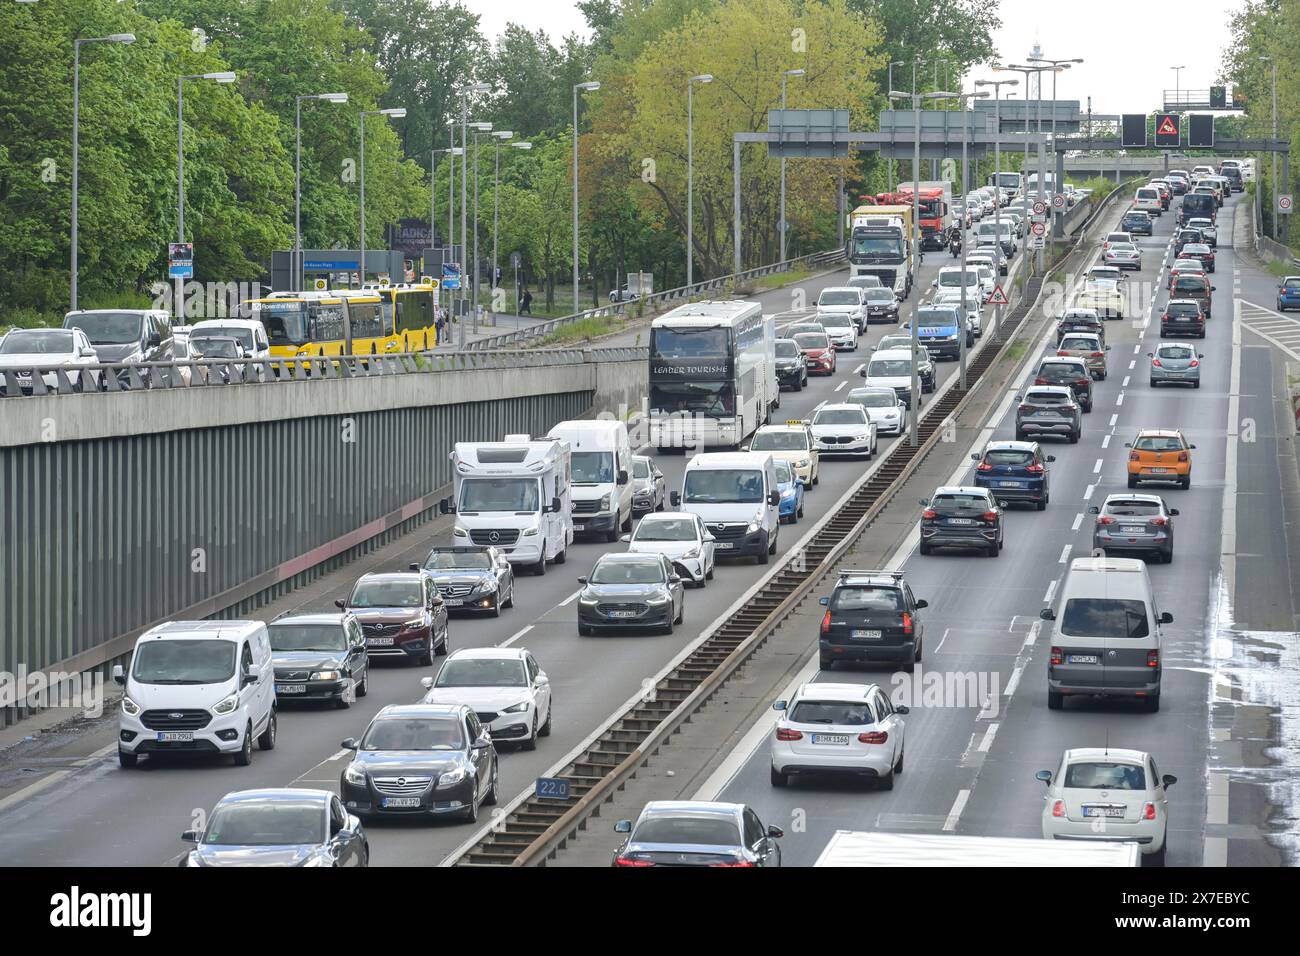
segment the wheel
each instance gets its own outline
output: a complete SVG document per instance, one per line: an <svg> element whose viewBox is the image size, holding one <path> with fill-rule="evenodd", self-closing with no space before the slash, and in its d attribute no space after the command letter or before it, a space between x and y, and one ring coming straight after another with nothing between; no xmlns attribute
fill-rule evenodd
<svg viewBox="0 0 1300 956"><path fill-rule="evenodd" d="M538 731L538 735L542 737L546 737L550 736L552 727L553 709L553 704L548 703L548 708L546 721L541 726Z"/></svg>
<svg viewBox="0 0 1300 956"><path fill-rule="evenodd" d="M1193 388L1195 389L1199 389L1201 384L1199 380L1193 382Z"/></svg>
<svg viewBox="0 0 1300 956"><path fill-rule="evenodd" d="M613 543L617 541L619 537L619 529L616 527L608 531L604 535L606 543Z"/></svg>
<svg viewBox="0 0 1300 956"><path fill-rule="evenodd" d="M769 545L767 551L768 555L775 555L779 541L778 537L775 534L770 537Z"/></svg>
<svg viewBox="0 0 1300 956"><path fill-rule="evenodd" d="M681 608L677 615L674 619L673 623L677 625L683 624L684 620L684 599Z"/></svg>
<svg viewBox="0 0 1300 956"><path fill-rule="evenodd" d="M906 673L910 674L914 672L915 666L915 656L907 660L903 665L902 670Z"/></svg>
<svg viewBox="0 0 1300 956"><path fill-rule="evenodd" d="M513 581L512 579L508 595L508 596L502 603L502 607L509 609L514 607L514 588Z"/></svg>
<svg viewBox="0 0 1300 956"><path fill-rule="evenodd" d="M1043 500L1037 501L1035 503L1035 507L1037 511L1045 511L1048 503L1046 499Z"/></svg>
<svg viewBox="0 0 1300 956"><path fill-rule="evenodd" d="M417 664L421 666L431 666L433 655L432 646L434 639L432 635L430 637L430 649L426 650L417 660Z"/></svg>
<svg viewBox="0 0 1300 956"><path fill-rule="evenodd" d="M1190 489L1191 485L1191 477L1190 473L1180 479L1180 487L1185 490Z"/></svg>
<svg viewBox="0 0 1300 956"><path fill-rule="evenodd" d="M554 563L561 566L567 562L567 548L560 551L560 552L554 559Z"/></svg>
<svg viewBox="0 0 1300 956"><path fill-rule="evenodd" d="M1127 482L1127 487L1131 489L1138 487L1138 480L1136 476L1130 475L1129 474Z"/></svg>
<svg viewBox="0 0 1300 956"><path fill-rule="evenodd" d="M1080 429L1075 432L1071 433L1069 437L1069 443L1078 443L1081 439L1082 433Z"/></svg>
<svg viewBox="0 0 1300 956"><path fill-rule="evenodd" d="M705 579L709 581L714 580L714 567L710 566L705 575Z"/></svg>
<svg viewBox="0 0 1300 956"><path fill-rule="evenodd" d="M494 806L498 804L499 790L499 765L494 763L493 774L490 789L484 796L482 803L488 806Z"/></svg>
<svg viewBox="0 0 1300 956"><path fill-rule="evenodd" d="M931 552L931 546L926 542L923 541L919 543L919 553L924 556L925 555L929 555Z"/></svg>
<svg viewBox="0 0 1300 956"><path fill-rule="evenodd" d="M804 509L801 503L796 512L796 520L804 517Z"/></svg>
<svg viewBox="0 0 1300 956"><path fill-rule="evenodd" d="M633 523L633 519L630 508L629 510L628 517L623 522L621 526L621 531L628 532L632 530Z"/></svg>
<svg viewBox="0 0 1300 956"><path fill-rule="evenodd" d="M892 790L894 786L894 775L891 767L890 772L878 779L878 789L886 791Z"/></svg>
<svg viewBox="0 0 1300 956"><path fill-rule="evenodd" d="M1023 441L1027 440L1025 432L1021 430L1017 429L1015 436L1017 441Z"/></svg>
<svg viewBox="0 0 1300 956"><path fill-rule="evenodd" d="M446 656L449 652L449 629L444 626L442 641L435 645L434 652L437 656Z"/></svg>
<svg viewBox="0 0 1300 956"><path fill-rule="evenodd" d="M833 670L835 662L832 658L825 655L819 655L819 669L826 671Z"/></svg>
<svg viewBox="0 0 1300 956"><path fill-rule="evenodd" d="M120 750L118 751L120 767L128 769L137 767L139 757L135 754L130 754Z"/></svg>
<svg viewBox="0 0 1300 956"><path fill-rule="evenodd" d="M1063 697L1062 693L1049 691L1048 694L1048 708L1054 710L1058 710L1062 708L1063 704Z"/></svg>
<svg viewBox="0 0 1300 956"><path fill-rule="evenodd" d="M1168 551L1164 552L1163 556L1163 560L1165 564L1172 564L1174 560L1174 553L1171 547Z"/></svg>
<svg viewBox="0 0 1300 956"><path fill-rule="evenodd" d="M693 582L693 586L697 589L705 589L707 581L706 577L702 575L701 577Z"/></svg>
<svg viewBox="0 0 1300 956"><path fill-rule="evenodd" d="M352 703L348 700L346 690L345 692L335 699L334 703L335 709L349 709Z"/></svg>
<svg viewBox="0 0 1300 956"><path fill-rule="evenodd" d="M493 603L494 605L489 615L489 616L495 618L499 618L501 614L501 604L499 600Z"/></svg>
<svg viewBox="0 0 1300 956"><path fill-rule="evenodd" d="M234 755L234 763L238 766L247 766L251 764L253 754L252 727L251 722L246 725L243 745L240 751Z"/></svg>
<svg viewBox="0 0 1300 956"><path fill-rule="evenodd" d="M918 643L914 652L913 660L919 663L922 659L923 653L923 641Z"/></svg>
<svg viewBox="0 0 1300 956"><path fill-rule="evenodd" d="M771 785L775 787L786 787L788 783L788 775L777 771L774 767L770 767L770 777Z"/></svg>
<svg viewBox="0 0 1300 956"><path fill-rule="evenodd" d="M1149 379L1149 387L1153 389L1157 387L1157 382L1153 379Z"/></svg>
<svg viewBox="0 0 1300 956"><path fill-rule="evenodd" d="M277 725L277 710L273 707L271 711L267 726L258 739L258 748L264 751L269 751L274 749L276 741Z"/></svg>
<svg viewBox="0 0 1300 956"><path fill-rule="evenodd" d="M761 565L765 565L769 563L770 551L768 547L763 547L757 555L757 563Z"/></svg>
<svg viewBox="0 0 1300 956"><path fill-rule="evenodd" d="M476 794L471 793L467 808L462 813L461 820L472 824L477 822L478 816L479 804L476 798Z"/></svg>
<svg viewBox="0 0 1300 956"><path fill-rule="evenodd" d="M904 764L905 750L900 750L897 761L894 765L893 772L896 775L904 773Z"/></svg>
<svg viewBox="0 0 1300 956"><path fill-rule="evenodd" d="M661 633L665 635L671 636L674 632L674 624L671 619L667 624L662 627Z"/></svg>
<svg viewBox="0 0 1300 956"><path fill-rule="evenodd" d="M1149 860L1151 866L1158 867L1164 867L1166 864L1166 857L1167 843L1163 843L1160 850L1144 858L1144 862ZM1167 831L1164 839L1167 841Z"/></svg>
<svg viewBox="0 0 1300 956"><path fill-rule="evenodd" d="M366 675L355 687L355 693L358 698L367 696L368 692L368 670L367 668Z"/></svg>
<svg viewBox="0 0 1300 956"><path fill-rule="evenodd" d="M590 628L586 624L578 623L578 634L581 636L591 636L592 632Z"/></svg>
<svg viewBox="0 0 1300 956"><path fill-rule="evenodd" d="M818 472L814 472L812 476L812 485L815 486L819 484L820 477Z"/></svg>
<svg viewBox="0 0 1300 956"><path fill-rule="evenodd" d="M546 572L545 542L543 542L541 553L541 556L534 566L533 569L533 573L538 576L544 576Z"/></svg>
<svg viewBox="0 0 1300 956"><path fill-rule="evenodd" d="M1150 713L1155 713L1159 711L1160 705L1160 694L1157 693L1146 699L1145 706L1146 711Z"/></svg>
<svg viewBox="0 0 1300 956"><path fill-rule="evenodd" d="M994 543L987 553L989 557L995 558L999 557L1001 550L1000 546L996 543Z"/></svg>
<svg viewBox="0 0 1300 956"><path fill-rule="evenodd" d="M804 390L803 389L804 385L803 380L796 382L792 389L797 392Z"/></svg>
<svg viewBox="0 0 1300 956"><path fill-rule="evenodd" d="M529 738L521 742L521 749L527 751L535 751L537 748L538 726L536 721L536 717L534 717Z"/></svg>

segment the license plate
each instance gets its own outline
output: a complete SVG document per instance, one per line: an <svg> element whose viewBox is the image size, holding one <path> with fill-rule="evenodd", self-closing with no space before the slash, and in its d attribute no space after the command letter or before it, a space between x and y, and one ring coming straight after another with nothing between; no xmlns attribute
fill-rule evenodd
<svg viewBox="0 0 1300 956"><path fill-rule="evenodd" d="M1158 473L1162 474L1167 472L1167 469L1162 467L1153 467L1149 469L1152 473Z"/></svg>
<svg viewBox="0 0 1300 956"><path fill-rule="evenodd" d="M390 637L373 637L367 638L366 643L368 647L376 647L393 646L394 642L394 638Z"/></svg>
<svg viewBox="0 0 1300 956"><path fill-rule="evenodd" d="M298 694L305 693L307 685L295 683L293 684L276 684L275 689L277 694Z"/></svg>
<svg viewBox="0 0 1300 956"><path fill-rule="evenodd" d="M458 607L464 605L464 600L460 598L444 598L444 605L448 607Z"/></svg>
<svg viewBox="0 0 1300 956"><path fill-rule="evenodd" d="M194 732L157 732L156 736L156 740L160 742L192 742L194 739Z"/></svg>
<svg viewBox="0 0 1300 956"><path fill-rule="evenodd" d="M1126 526L1120 528L1120 533L1126 535L1139 535L1147 533L1145 527L1138 527Z"/></svg>
<svg viewBox="0 0 1300 956"><path fill-rule="evenodd" d="M851 629L851 639L866 640L879 640L882 636L882 631L878 629Z"/></svg>
<svg viewBox="0 0 1300 956"><path fill-rule="evenodd" d="M574 532L577 533L583 532L585 529L585 525L574 523L573 528Z"/></svg>
<svg viewBox="0 0 1300 956"><path fill-rule="evenodd" d="M821 734L813 733L811 737L813 745L825 745L848 746L850 742L850 736L845 734Z"/></svg>
<svg viewBox="0 0 1300 956"><path fill-rule="evenodd" d="M974 519L962 518L949 518L947 520L949 524L958 525L974 525Z"/></svg>
<svg viewBox="0 0 1300 956"><path fill-rule="evenodd" d="M639 616L638 612L629 610L616 610L609 612L609 616L615 618L630 618Z"/></svg>
<svg viewBox="0 0 1300 956"><path fill-rule="evenodd" d="M733 542L714 542L715 549L722 550L728 550L733 548Z"/></svg>
<svg viewBox="0 0 1300 956"><path fill-rule="evenodd" d="M1082 808L1084 817L1124 818L1125 814L1124 808L1114 807L1085 806Z"/></svg>
<svg viewBox="0 0 1300 956"><path fill-rule="evenodd" d="M1020 487L1020 481L1002 481L999 483L1001 487Z"/></svg>
<svg viewBox="0 0 1300 956"><path fill-rule="evenodd" d="M1067 655L1067 662L1071 664L1099 664L1099 656L1095 655Z"/></svg>
<svg viewBox="0 0 1300 956"><path fill-rule="evenodd" d="M381 799L381 807L386 808L415 808L421 806L421 800L417 797L387 797Z"/></svg>

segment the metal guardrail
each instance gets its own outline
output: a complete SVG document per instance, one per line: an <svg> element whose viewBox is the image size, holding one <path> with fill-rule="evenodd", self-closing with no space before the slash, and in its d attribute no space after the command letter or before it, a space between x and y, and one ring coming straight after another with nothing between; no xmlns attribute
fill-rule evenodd
<svg viewBox="0 0 1300 956"><path fill-rule="evenodd" d="M669 303L725 288L730 283L742 283L746 280L788 271L801 264L828 265L844 257L844 249L840 248L811 254L759 267L736 274L730 274L637 298L591 309L532 325L515 331L466 343L463 349L471 351L485 351L542 339L567 326L586 319L611 317L626 314L629 310Z"/></svg>

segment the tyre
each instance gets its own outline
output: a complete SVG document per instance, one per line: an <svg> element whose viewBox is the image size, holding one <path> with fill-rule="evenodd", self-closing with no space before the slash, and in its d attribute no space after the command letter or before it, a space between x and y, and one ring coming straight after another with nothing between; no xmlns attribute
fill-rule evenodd
<svg viewBox="0 0 1300 956"><path fill-rule="evenodd" d="M118 751L119 759L119 763L122 768L128 769L137 767L139 757L135 754L130 754L120 750Z"/></svg>
<svg viewBox="0 0 1300 956"><path fill-rule="evenodd" d="M998 544L994 543L986 554L990 557L995 558L999 557L1001 550Z"/></svg>
<svg viewBox="0 0 1300 956"><path fill-rule="evenodd" d="M833 670L835 662L832 658L825 655L819 655L819 669L825 671Z"/></svg>
<svg viewBox="0 0 1300 956"><path fill-rule="evenodd" d="M1157 387L1157 382L1153 379L1149 379L1149 387L1153 389Z"/></svg>
<svg viewBox="0 0 1300 956"><path fill-rule="evenodd" d="M1081 439L1081 430L1070 433L1068 437L1069 442L1073 444L1077 444Z"/></svg>
<svg viewBox="0 0 1300 956"><path fill-rule="evenodd" d="M770 551L768 547L762 547L757 556L757 563L761 565L765 565L769 563Z"/></svg>
<svg viewBox="0 0 1300 956"><path fill-rule="evenodd" d="M1159 711L1160 705L1160 694L1158 692L1145 700L1145 710L1150 713L1155 713Z"/></svg>
<svg viewBox="0 0 1300 956"><path fill-rule="evenodd" d="M336 709L347 709L351 707L346 691L333 701ZM354 694L355 692L355 684L354 686Z"/></svg>
<svg viewBox="0 0 1300 956"><path fill-rule="evenodd" d="M1046 499L1038 501L1034 503L1037 511L1045 511L1048 503Z"/></svg>
<svg viewBox="0 0 1300 956"><path fill-rule="evenodd" d="M1165 564L1172 564L1174 560L1174 553L1171 547L1168 551L1164 552L1163 556L1163 560Z"/></svg>
<svg viewBox="0 0 1300 956"><path fill-rule="evenodd" d="M674 622L670 619L668 623L662 626L661 633L670 637L674 632Z"/></svg>
<svg viewBox="0 0 1300 956"><path fill-rule="evenodd" d="M770 770L770 777L771 785L775 787L786 787L788 783L788 775L777 771L774 766Z"/></svg>
<svg viewBox="0 0 1300 956"><path fill-rule="evenodd" d="M803 380L796 382L792 389L797 392L804 390L803 389L804 385Z"/></svg>
<svg viewBox="0 0 1300 956"><path fill-rule="evenodd" d="M1179 483L1181 488L1185 490L1190 489L1191 485L1191 475L1189 474L1180 479Z"/></svg>
<svg viewBox="0 0 1300 956"><path fill-rule="evenodd" d="M567 547L559 553L554 559L554 563L558 565L564 565L567 561Z"/></svg>
<svg viewBox="0 0 1300 956"><path fill-rule="evenodd" d="M502 606L507 609L514 608L514 591L513 580L512 580L510 589L507 598L502 602Z"/></svg>
<svg viewBox="0 0 1300 956"><path fill-rule="evenodd" d="M268 723L264 731L258 738L258 748L264 751L269 751L274 749L276 741L277 729L277 710L273 707L271 711Z"/></svg>
<svg viewBox="0 0 1300 956"><path fill-rule="evenodd" d="M1143 858L1145 864L1148 860L1150 866L1157 867L1164 867L1166 864L1166 857L1167 843L1163 843L1160 850ZM1167 841L1167 831L1164 839Z"/></svg>
<svg viewBox="0 0 1300 956"><path fill-rule="evenodd" d="M1026 433L1018 428L1015 434L1016 441L1023 441L1027 440Z"/></svg>
<svg viewBox="0 0 1300 956"><path fill-rule="evenodd" d="M240 751L234 755L234 764L237 766L247 766L251 764L253 752L252 726L250 721L246 726L243 745Z"/></svg>
<svg viewBox="0 0 1300 956"><path fill-rule="evenodd" d="M710 581L714 579L714 568L712 565L705 574L705 580Z"/></svg>
<svg viewBox="0 0 1300 956"><path fill-rule="evenodd" d="M890 772L879 778L877 784L878 789L886 791L892 790L894 786L894 775L891 767Z"/></svg>
<svg viewBox="0 0 1300 956"><path fill-rule="evenodd" d="M619 537L619 531L617 527L612 528L604 534L605 543L613 543L617 541Z"/></svg>
<svg viewBox="0 0 1300 956"><path fill-rule="evenodd" d="M538 736L547 737L551 735L553 712L553 703L548 702L548 708L546 721L541 726L538 730Z"/></svg>
<svg viewBox="0 0 1300 956"><path fill-rule="evenodd" d="M1127 482L1127 487L1131 489L1138 487L1138 480L1136 476L1130 475L1129 474Z"/></svg>
<svg viewBox="0 0 1300 956"><path fill-rule="evenodd" d="M919 553L924 556L925 555L929 555L931 552L931 546L926 542L923 541L919 543Z"/></svg>
<svg viewBox="0 0 1300 956"><path fill-rule="evenodd" d="M1201 384L1199 380L1193 382L1193 388L1195 389L1199 389Z"/></svg>
<svg viewBox="0 0 1300 956"><path fill-rule="evenodd" d="M578 632L579 636L591 636L592 632L590 628L586 624L578 623Z"/></svg>
<svg viewBox="0 0 1300 956"><path fill-rule="evenodd" d="M499 765L494 764L492 782L489 790L484 796L482 803L488 806L493 806L497 805L499 796Z"/></svg>
<svg viewBox="0 0 1300 956"><path fill-rule="evenodd" d="M904 773L904 764L905 750L900 750L897 761L893 767L893 774L898 775Z"/></svg>
<svg viewBox="0 0 1300 956"><path fill-rule="evenodd" d="M355 687L355 693L358 698L366 697L368 693L368 670L367 668L366 675Z"/></svg>
<svg viewBox="0 0 1300 956"><path fill-rule="evenodd" d="M676 617L675 617L673 622L675 625L679 625L683 624L684 620L684 605L685 603L683 598L682 606Z"/></svg>
<svg viewBox="0 0 1300 956"><path fill-rule="evenodd" d="M476 795L471 793L467 808L462 813L461 820L473 824L477 822L478 816L479 804L476 799Z"/></svg>
<svg viewBox="0 0 1300 956"><path fill-rule="evenodd" d="M1048 694L1048 708L1054 710L1058 710L1062 708L1063 704L1063 697L1062 693L1049 691Z"/></svg>
<svg viewBox="0 0 1300 956"><path fill-rule="evenodd" d="M804 517L804 510L802 504L798 508L795 516L796 520Z"/></svg>
<svg viewBox="0 0 1300 956"><path fill-rule="evenodd" d="M436 644L434 648L434 652L436 656L446 656L449 652L449 629L444 626L442 641ZM495 616L500 616L499 613Z"/></svg>
<svg viewBox="0 0 1300 956"><path fill-rule="evenodd" d="M499 618L501 614L501 603L498 599L494 604L493 608L489 615L490 617Z"/></svg>
<svg viewBox="0 0 1300 956"><path fill-rule="evenodd" d="M434 655L433 653L432 646L434 639L431 634L429 641L430 643L430 649L426 650L417 660L417 664L421 666L430 666Z"/></svg>
<svg viewBox="0 0 1300 956"><path fill-rule="evenodd" d="M527 739L521 742L521 749L527 751L534 751L537 749L538 727L535 716L534 718L530 735Z"/></svg>
<svg viewBox="0 0 1300 956"><path fill-rule="evenodd" d="M909 674L914 673L915 665L915 656L905 661L902 667L903 672Z"/></svg>
<svg viewBox="0 0 1300 956"><path fill-rule="evenodd" d="M544 576L546 573L545 542L543 542L541 556L534 566L533 569L533 573L538 576Z"/></svg>

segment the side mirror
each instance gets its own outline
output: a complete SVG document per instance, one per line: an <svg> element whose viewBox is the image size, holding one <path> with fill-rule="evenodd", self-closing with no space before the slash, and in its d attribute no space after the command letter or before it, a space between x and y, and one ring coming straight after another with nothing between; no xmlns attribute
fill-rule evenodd
<svg viewBox="0 0 1300 956"><path fill-rule="evenodd" d="M346 599L336 599L334 602L335 606L340 609L346 609Z"/></svg>
<svg viewBox="0 0 1300 956"><path fill-rule="evenodd" d="M1040 609L1039 615L1040 619L1047 621L1054 621L1056 618L1055 612L1049 608Z"/></svg>
<svg viewBox="0 0 1300 956"><path fill-rule="evenodd" d="M1159 617L1159 623L1164 624L1172 623L1174 619L1171 612L1162 612Z"/></svg>
<svg viewBox="0 0 1300 956"><path fill-rule="evenodd" d="M539 672L535 679L535 683L540 686L549 684L549 677L543 672Z"/></svg>
<svg viewBox="0 0 1300 956"><path fill-rule="evenodd" d="M1181 512L1177 509L1169 509L1168 513L1171 516L1178 516Z"/></svg>
<svg viewBox="0 0 1300 956"><path fill-rule="evenodd" d="M829 606L829 596L824 596L819 598L819 605L824 606Z"/></svg>
<svg viewBox="0 0 1300 956"><path fill-rule="evenodd" d="M1132 443L1125 442L1124 445L1125 448L1132 448Z"/></svg>
<svg viewBox="0 0 1300 956"><path fill-rule="evenodd" d="M1100 514L1100 508L1097 506L1091 506L1087 509L1087 513L1091 515L1095 515Z"/></svg>
<svg viewBox="0 0 1300 956"><path fill-rule="evenodd" d="M1217 286L1213 286L1213 284L1210 288L1211 291L1215 291L1217 288Z"/></svg>
<svg viewBox="0 0 1300 956"><path fill-rule="evenodd" d="M867 378L867 370L864 366L863 368L859 370L859 374L863 379ZM872 350L875 351L875 346L873 346Z"/></svg>
<svg viewBox="0 0 1300 956"><path fill-rule="evenodd" d="M1198 359L1204 358L1204 356L1202 353L1198 353L1197 356Z"/></svg>
<svg viewBox="0 0 1300 956"><path fill-rule="evenodd" d="M562 502L560 497L556 496L551 499L550 511L553 513L559 513L562 509Z"/></svg>
<svg viewBox="0 0 1300 956"><path fill-rule="evenodd" d="M181 838L183 841L196 844L200 841L201 835L201 831L196 829L191 829L183 832Z"/></svg>
<svg viewBox="0 0 1300 956"><path fill-rule="evenodd" d="M156 332L150 332L146 339L146 347L151 348L157 348L161 343L160 335Z"/></svg>
<svg viewBox="0 0 1300 956"><path fill-rule="evenodd" d="M1048 770L1040 770L1035 775L1036 779L1040 780L1045 784L1050 785L1052 778L1052 773Z"/></svg>
<svg viewBox="0 0 1300 956"><path fill-rule="evenodd" d="M740 447L740 452L749 452L751 447L747 444L745 444Z"/></svg>
<svg viewBox="0 0 1300 956"><path fill-rule="evenodd" d="M772 703L772 709L776 711L786 711L788 707L788 701L784 699L778 699Z"/></svg>
<svg viewBox="0 0 1300 956"><path fill-rule="evenodd" d="M703 538L704 542L715 542L717 537L712 534L706 532Z"/></svg>
<svg viewBox="0 0 1300 956"><path fill-rule="evenodd" d="M1171 774L1167 774L1162 776L1162 784L1165 789L1177 783L1177 777Z"/></svg>
<svg viewBox="0 0 1300 956"><path fill-rule="evenodd" d="M120 685L124 685L125 681L124 668L119 664L112 667L112 678L114 682Z"/></svg>
<svg viewBox="0 0 1300 956"><path fill-rule="evenodd" d="M629 473L625 470L619 470L617 477L617 485L626 485L629 480Z"/></svg>
<svg viewBox="0 0 1300 956"><path fill-rule="evenodd" d="M420 685L426 690L432 689L434 680L432 676L427 676L420 679Z"/></svg>
<svg viewBox="0 0 1300 956"><path fill-rule="evenodd" d="M433 595L430 600L429 605L430 608L434 608L442 606L444 602L440 595Z"/></svg>
<svg viewBox="0 0 1300 956"><path fill-rule="evenodd" d="M410 563L408 566L408 570L414 572L418 572L422 570L421 564L415 563Z"/></svg>
<svg viewBox="0 0 1300 956"><path fill-rule="evenodd" d="M668 583L673 584L680 583L682 579L679 575L675 574L671 574L668 578Z"/></svg>
<svg viewBox="0 0 1300 956"><path fill-rule="evenodd" d="M1147 353L1148 357L1154 357L1154 353L1153 352L1149 352Z"/></svg>
<svg viewBox="0 0 1300 956"><path fill-rule="evenodd" d="M970 459L974 461L979 461L981 457L979 453L970 453ZM922 502L923 504L926 502Z"/></svg>
<svg viewBox="0 0 1300 956"><path fill-rule="evenodd" d="M243 677L243 686L255 683L260 679L261 671L255 664L248 668Z"/></svg>
<svg viewBox="0 0 1300 956"><path fill-rule="evenodd" d="M915 605L917 609L923 609L928 607L928 601L924 599L917 600Z"/></svg>
<svg viewBox="0 0 1300 956"><path fill-rule="evenodd" d="M453 502L448 498L444 498L439 500L439 513L444 515L449 514L453 514L457 511Z"/></svg>
<svg viewBox="0 0 1300 956"><path fill-rule="evenodd" d="M774 507L780 505L780 493L777 491L771 491L768 495L767 500L769 505Z"/></svg>
<svg viewBox="0 0 1300 956"><path fill-rule="evenodd" d="M801 477L796 477L796 484L800 487L807 487L807 481Z"/></svg>
<svg viewBox="0 0 1300 956"><path fill-rule="evenodd" d="M630 543L631 539L631 534L622 534L619 540L624 543Z"/></svg>
<svg viewBox="0 0 1300 956"><path fill-rule="evenodd" d="M1046 462L1052 463L1056 461L1056 457L1053 455L1046 455Z"/></svg>
<svg viewBox="0 0 1300 956"><path fill-rule="evenodd" d="M579 583L585 585L588 581L588 576L579 576L577 579Z"/></svg>
<svg viewBox="0 0 1300 956"><path fill-rule="evenodd" d="M1197 446L1194 444L1189 444L1189 449L1195 449Z"/></svg>
<svg viewBox="0 0 1300 956"><path fill-rule="evenodd" d="M354 738L347 738L342 741L340 746L344 749L354 751L358 749L358 741Z"/></svg>
<svg viewBox="0 0 1300 956"><path fill-rule="evenodd" d="M616 821L614 827L614 831L618 833L630 834L632 830L632 821L627 819Z"/></svg>
<svg viewBox="0 0 1300 956"><path fill-rule="evenodd" d="M486 749L492 743L490 735L487 732L483 732L474 742L473 749L478 750Z"/></svg>
<svg viewBox="0 0 1300 956"><path fill-rule="evenodd" d="M677 508L681 503L681 497L680 493L676 491L672 491L669 496L670 504Z"/></svg>
<svg viewBox="0 0 1300 956"><path fill-rule="evenodd" d="M781 828L771 824L767 829L767 836L771 838L782 838L784 835L784 830Z"/></svg>

